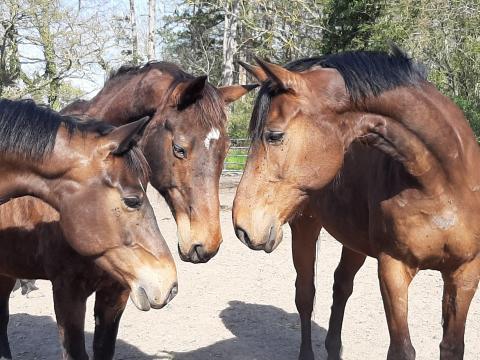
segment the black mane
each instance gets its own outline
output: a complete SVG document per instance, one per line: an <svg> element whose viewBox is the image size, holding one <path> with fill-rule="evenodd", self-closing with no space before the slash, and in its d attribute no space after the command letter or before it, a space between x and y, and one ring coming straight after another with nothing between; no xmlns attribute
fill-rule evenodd
<svg viewBox="0 0 480 360"><path fill-rule="evenodd" d="M287 70L302 72L316 66L324 68L332 68L337 70L343 78L352 102L357 103L371 96L377 96L386 91L403 86L415 86L426 79L426 73L424 67L416 63L397 47L392 46L391 54L374 51L352 51L296 60L289 63L284 66ZM277 90L273 88L271 82L267 81L261 87L255 104L249 129L252 138L259 137L266 120L272 97Z"/></svg>
<svg viewBox="0 0 480 360"><path fill-rule="evenodd" d="M88 133L95 133L104 137L116 127L95 119L80 119L69 116L63 116L47 107L36 105L32 100L24 100L16 101L0 99L0 154L11 155L30 160L40 161L50 154L54 147L58 130L63 124L70 137L77 133L84 136ZM140 177L142 181L148 178L149 174L148 164L140 150L135 147L130 151L124 154L126 165Z"/></svg>
<svg viewBox="0 0 480 360"><path fill-rule="evenodd" d="M41 160L53 150L58 129L62 124L66 129L71 137L76 132L84 133L89 132L96 132L101 135L111 132L112 126L95 120L87 121L81 121L76 118L67 116L63 116L47 107L36 105L33 101L29 100L11 101L13 100L0 99L0 153L5 154L9 154L33 160Z"/></svg>
<svg viewBox="0 0 480 360"><path fill-rule="evenodd" d="M193 80L196 77L184 71L174 63L162 61L153 61L142 65L136 65L126 64L115 70L110 73L104 87L119 85L115 83L124 79L129 76L133 76L145 74L152 70L158 70L169 74L174 79L165 95L166 100L180 83ZM202 94L202 98L195 102L196 111L193 113L198 114L200 123L206 128L217 127L225 127L226 120L225 107L225 102L215 87L207 82Z"/></svg>

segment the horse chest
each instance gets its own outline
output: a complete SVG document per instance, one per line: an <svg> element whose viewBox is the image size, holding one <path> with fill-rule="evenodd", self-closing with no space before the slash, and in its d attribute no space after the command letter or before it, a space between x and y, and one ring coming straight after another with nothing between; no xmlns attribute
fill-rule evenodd
<svg viewBox="0 0 480 360"><path fill-rule="evenodd" d="M389 253L406 261L420 268L440 269L444 266L450 266L471 259L479 254L479 248L474 229L469 225L464 214L452 201L440 201L436 199L424 199L413 201L408 201L404 198L398 197L382 202L372 215L370 231L370 242L375 243L377 253Z"/></svg>

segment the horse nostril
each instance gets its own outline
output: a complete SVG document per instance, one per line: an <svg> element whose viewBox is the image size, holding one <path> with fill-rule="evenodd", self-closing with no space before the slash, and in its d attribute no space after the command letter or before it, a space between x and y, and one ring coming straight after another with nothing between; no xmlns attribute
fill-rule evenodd
<svg viewBox="0 0 480 360"><path fill-rule="evenodd" d="M204 247L201 245L194 245L193 250L193 254L195 255L196 253L197 262L205 262L206 258L207 258Z"/></svg>
<svg viewBox="0 0 480 360"><path fill-rule="evenodd" d="M249 237L246 231L239 227L237 227L235 231L236 235L242 243L243 243L248 246L252 245Z"/></svg>
<svg viewBox="0 0 480 360"><path fill-rule="evenodd" d="M178 285L176 282L172 287L170 291L169 295L167 299L167 303L171 301L178 293Z"/></svg>

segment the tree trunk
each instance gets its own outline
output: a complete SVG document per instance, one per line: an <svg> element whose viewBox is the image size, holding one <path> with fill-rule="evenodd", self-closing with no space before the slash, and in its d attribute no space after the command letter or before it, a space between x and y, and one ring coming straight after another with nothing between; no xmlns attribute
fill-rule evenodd
<svg viewBox="0 0 480 360"><path fill-rule="evenodd" d="M241 49L237 47L237 51L239 52L239 60L245 62L249 61L246 56L246 54L249 49L251 45L249 40L249 29L240 19L238 29L238 41L241 45ZM237 66L238 70L238 84L247 84L247 73L245 69L241 66ZM248 19L251 17L251 5L245 8L246 13L240 14ZM245 101L246 97L241 97L240 101Z"/></svg>
<svg viewBox="0 0 480 360"><path fill-rule="evenodd" d="M225 5L224 35L223 44L223 85L232 85L234 81L234 58L237 48L236 36L237 36L238 15L239 5L239 0L226 0Z"/></svg>
<svg viewBox="0 0 480 360"><path fill-rule="evenodd" d="M4 29L4 36L0 46L0 97L3 93L4 87L13 85L15 81L20 75L20 68L17 39L18 34L16 30L14 22L3 21L2 25Z"/></svg>
<svg viewBox="0 0 480 360"><path fill-rule="evenodd" d="M43 54L45 61L45 71L43 76L48 83L49 90L47 96L49 106L55 109L59 109L60 106L58 97L61 83L56 60L56 56L54 44L54 40L51 33L50 27L50 23L48 15L49 11L43 11L40 13L35 15L35 25L39 34L42 48L43 48Z"/></svg>
<svg viewBox="0 0 480 360"><path fill-rule="evenodd" d="M247 84L247 75L246 70L242 67L240 66L238 70L239 71L238 76L238 83L243 85L246 84ZM244 62L247 62L247 60L244 54L243 54L241 55L239 60L240 60ZM243 100L244 98L245 97L240 98Z"/></svg>
<svg viewBox="0 0 480 360"><path fill-rule="evenodd" d="M149 0L149 4L148 27L147 50L147 56L149 61L155 60L156 56L155 55L155 36L156 14L156 0Z"/></svg>
<svg viewBox="0 0 480 360"><path fill-rule="evenodd" d="M130 0L130 14L131 30L132 52L132 64L136 66L139 62L138 45L138 35L136 22L135 5L134 0Z"/></svg>

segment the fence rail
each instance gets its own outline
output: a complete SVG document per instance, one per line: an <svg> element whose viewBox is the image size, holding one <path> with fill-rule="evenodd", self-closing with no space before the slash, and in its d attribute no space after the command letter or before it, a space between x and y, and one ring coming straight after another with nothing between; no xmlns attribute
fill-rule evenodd
<svg viewBox="0 0 480 360"><path fill-rule="evenodd" d="M226 157L222 173L236 173L243 172L245 165L248 153L250 143L250 139L231 139L231 145Z"/></svg>

